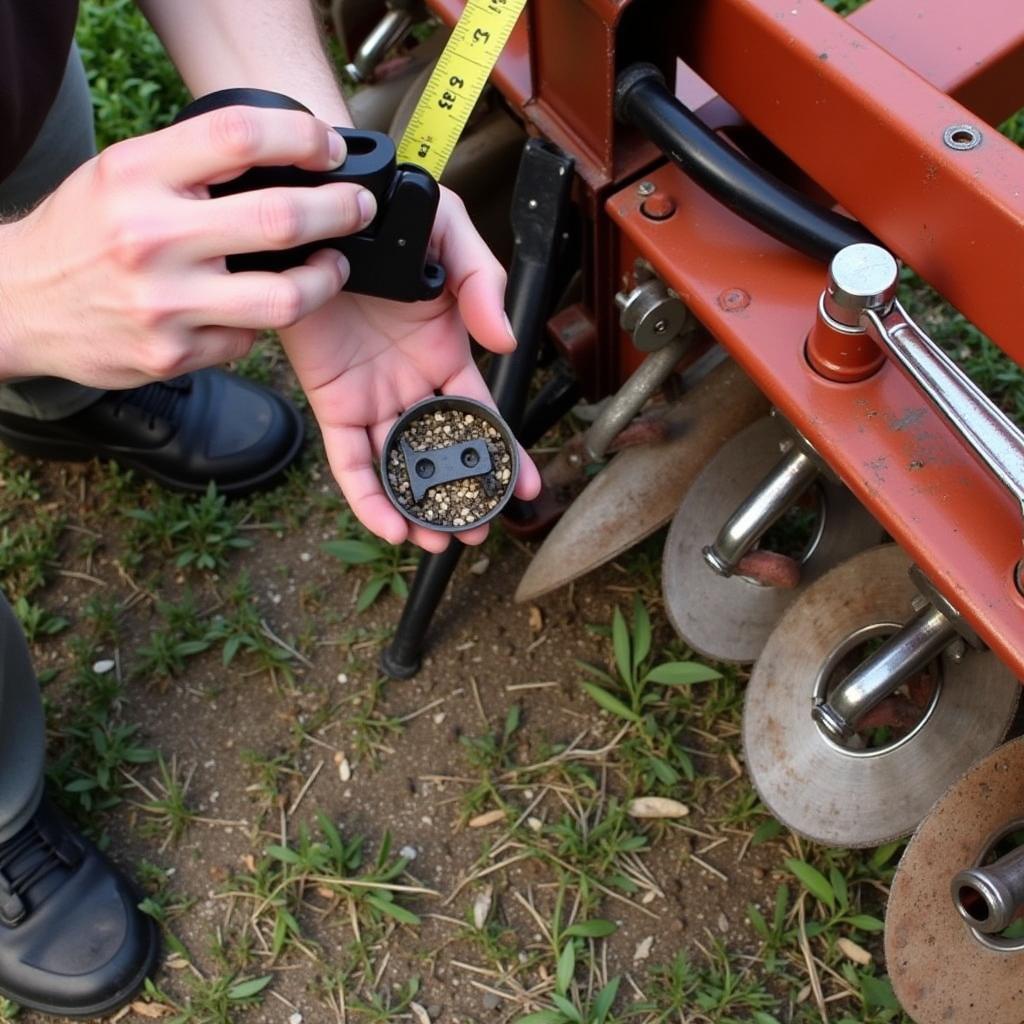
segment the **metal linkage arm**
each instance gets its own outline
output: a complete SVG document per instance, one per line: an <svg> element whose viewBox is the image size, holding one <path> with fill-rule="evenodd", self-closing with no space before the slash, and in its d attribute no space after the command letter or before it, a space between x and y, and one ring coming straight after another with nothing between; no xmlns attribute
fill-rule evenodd
<svg viewBox="0 0 1024 1024"><path fill-rule="evenodd" d="M914 322L895 298L899 269L896 259L880 246L859 243L841 250L831 263L829 285L823 300L823 314L841 325L857 321L871 339L894 360L994 476L1011 492L1022 514L1022 537L1024 537L1024 436L1010 420Z"/></svg>
<svg viewBox="0 0 1024 1024"><path fill-rule="evenodd" d="M868 333L902 368L999 481L1011 492L1024 515L1024 436L1009 419L912 320L898 301L894 300L889 313L865 310Z"/></svg>

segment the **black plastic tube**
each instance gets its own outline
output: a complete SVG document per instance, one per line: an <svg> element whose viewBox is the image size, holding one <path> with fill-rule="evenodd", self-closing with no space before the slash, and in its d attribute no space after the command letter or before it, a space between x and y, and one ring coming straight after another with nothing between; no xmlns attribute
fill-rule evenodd
<svg viewBox="0 0 1024 1024"><path fill-rule="evenodd" d="M821 262L829 262L838 251L850 244L877 241L861 224L824 208L772 176L724 141L678 101L667 86L664 77L653 64L635 64L619 74L616 89L616 114L622 121L635 127L696 183L725 206L776 239Z"/></svg>

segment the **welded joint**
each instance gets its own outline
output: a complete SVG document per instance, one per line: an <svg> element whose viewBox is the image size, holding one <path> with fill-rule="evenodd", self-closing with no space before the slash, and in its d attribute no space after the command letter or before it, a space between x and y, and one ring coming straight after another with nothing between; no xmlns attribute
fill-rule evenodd
<svg viewBox="0 0 1024 1024"><path fill-rule="evenodd" d="M953 603L934 585L917 565L912 565L908 571L911 580L923 599L940 610L953 625L962 640L975 650L986 650L987 646Z"/></svg>

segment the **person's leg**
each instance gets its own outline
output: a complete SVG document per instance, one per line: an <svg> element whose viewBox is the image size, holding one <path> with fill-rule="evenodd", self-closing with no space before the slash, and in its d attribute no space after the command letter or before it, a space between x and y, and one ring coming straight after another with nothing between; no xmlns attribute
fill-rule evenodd
<svg viewBox="0 0 1024 1024"><path fill-rule="evenodd" d="M155 966L160 946L153 921L137 910L138 898L129 881L43 799L45 741L42 704L25 637L9 604L0 595L0 993L27 1007L62 1015L105 1016L131 1000Z"/></svg>
<svg viewBox="0 0 1024 1024"><path fill-rule="evenodd" d="M20 831L36 811L43 789L44 735L42 704L35 675L31 666L27 645L19 623L7 602L0 595L0 845Z"/></svg>
<svg viewBox="0 0 1024 1024"><path fill-rule="evenodd" d="M96 153L91 100L85 73L77 48L73 46L58 95L32 148L14 171L0 183L0 217L9 217L28 210L57 187L71 173ZM86 407L103 395L103 391L56 378L37 378L30 380L0 385L0 410L38 419L55 419L70 415Z"/></svg>
<svg viewBox="0 0 1024 1024"><path fill-rule="evenodd" d="M304 422L296 407L270 389L216 369L206 369L163 383L159 382L124 391L106 391L51 377L0 383L0 442L24 454L47 459L86 460L94 457L115 460L176 490L201 493L212 480L224 494L242 494L272 485L296 458L304 441ZM34 145L17 169L0 184L0 216L11 216L31 208L95 153L91 99L78 49L72 49L60 92Z"/></svg>

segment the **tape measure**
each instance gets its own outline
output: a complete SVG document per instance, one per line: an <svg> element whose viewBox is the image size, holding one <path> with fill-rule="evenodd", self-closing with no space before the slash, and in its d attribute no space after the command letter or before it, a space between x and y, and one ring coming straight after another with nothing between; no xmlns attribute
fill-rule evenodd
<svg viewBox="0 0 1024 1024"><path fill-rule="evenodd" d="M470 116L527 0L467 0L466 5L431 75L398 147L398 161L421 166L439 180Z"/></svg>

